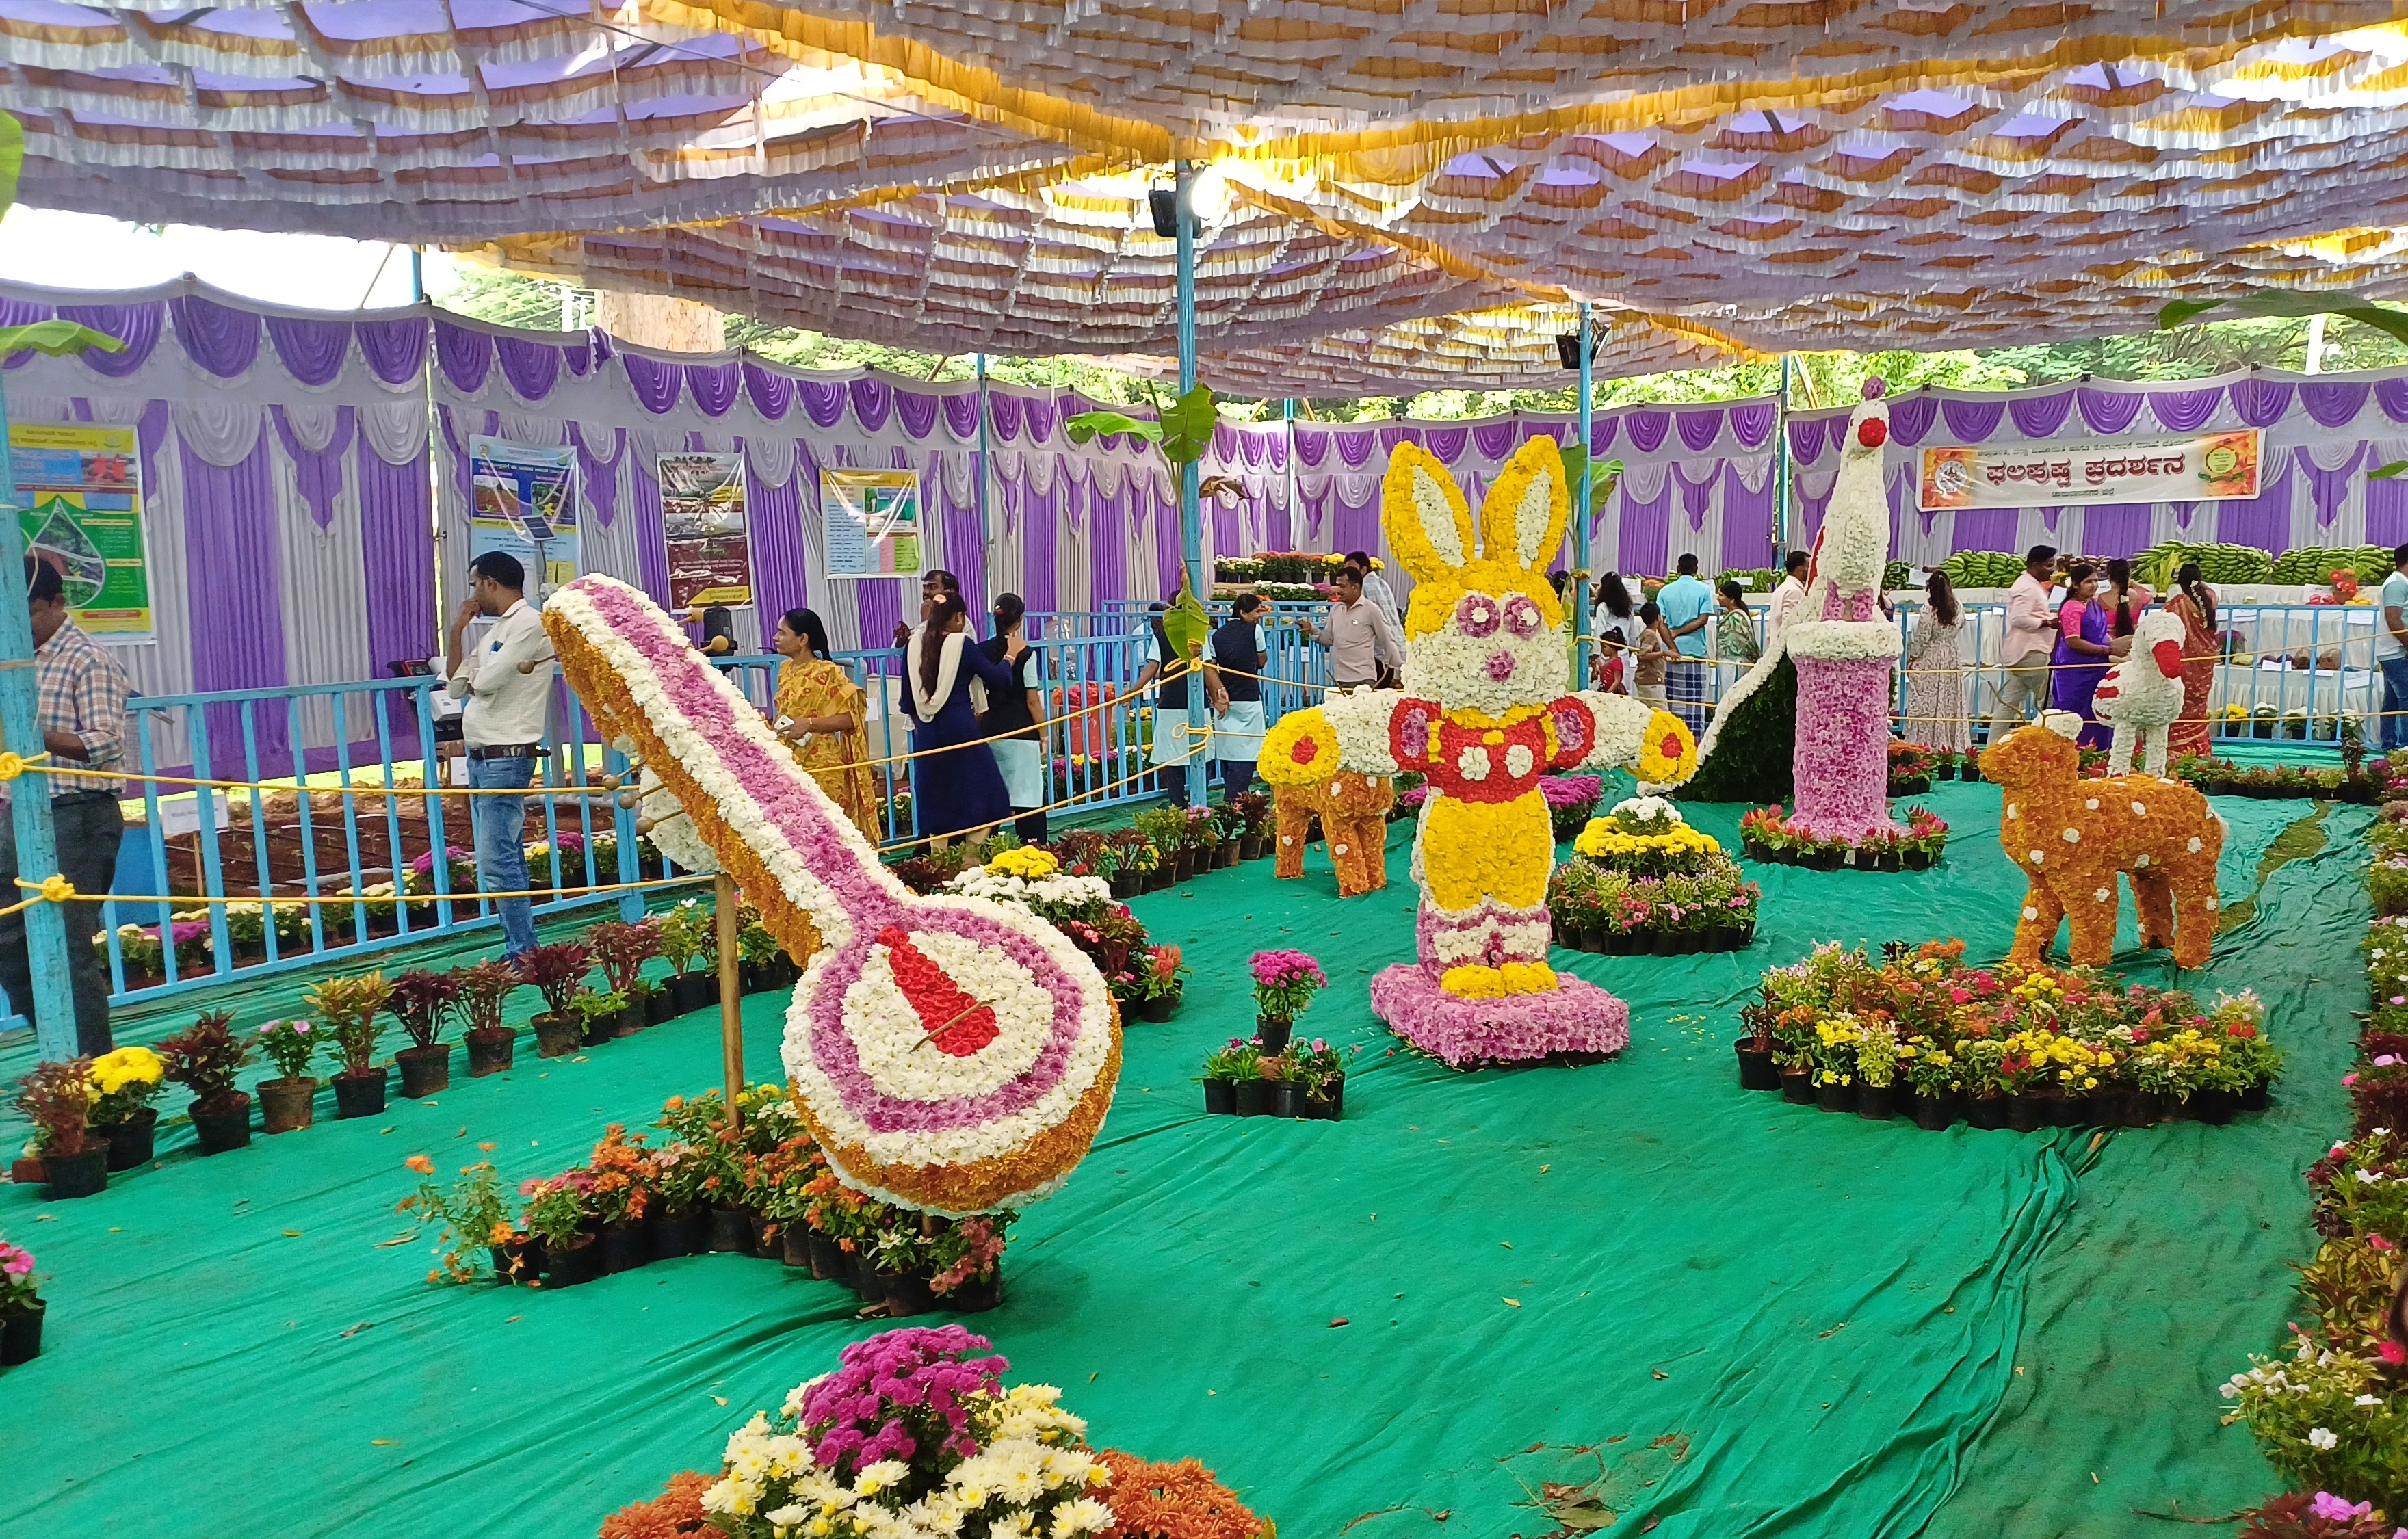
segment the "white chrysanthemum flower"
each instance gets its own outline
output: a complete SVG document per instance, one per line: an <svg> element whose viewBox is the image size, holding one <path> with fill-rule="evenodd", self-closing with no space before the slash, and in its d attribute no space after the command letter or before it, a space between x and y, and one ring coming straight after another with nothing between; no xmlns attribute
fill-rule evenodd
<svg viewBox="0 0 2408 1539"><path fill-rule="evenodd" d="M1100 1532L1111 1527L1115 1519L1111 1510L1104 1503L1092 1498L1080 1498L1058 1508L1053 1515L1050 1532L1056 1539L1068 1539L1072 1536Z"/></svg>

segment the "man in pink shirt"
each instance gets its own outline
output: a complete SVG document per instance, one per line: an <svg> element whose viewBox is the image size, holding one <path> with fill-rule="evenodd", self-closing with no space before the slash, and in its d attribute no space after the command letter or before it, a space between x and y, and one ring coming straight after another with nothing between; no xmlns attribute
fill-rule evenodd
<svg viewBox="0 0 2408 1539"><path fill-rule="evenodd" d="M1992 742L2027 720L2034 708L2046 708L2050 700L2050 657L2054 647L2057 620L2050 611L2049 595L2057 554L2054 547L2039 544L2028 550L2025 572L2010 589L2007 604L2007 628L2000 652L2005 670L1989 732Z"/></svg>

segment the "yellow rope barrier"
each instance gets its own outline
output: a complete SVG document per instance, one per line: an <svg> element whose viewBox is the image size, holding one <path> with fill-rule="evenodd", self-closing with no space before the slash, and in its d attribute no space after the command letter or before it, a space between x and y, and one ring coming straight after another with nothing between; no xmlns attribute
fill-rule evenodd
<svg viewBox="0 0 2408 1539"><path fill-rule="evenodd" d="M569 897L649 890L713 880L711 874L688 875L627 883L514 891L488 892L474 890L448 892L316 895L269 898L254 895L154 895L108 892L96 896L79 894L63 876L52 876L36 884L18 876L16 886L36 895L1 910L0 917L18 912L36 903L75 901L197 905L406 905L424 907L441 902Z"/></svg>

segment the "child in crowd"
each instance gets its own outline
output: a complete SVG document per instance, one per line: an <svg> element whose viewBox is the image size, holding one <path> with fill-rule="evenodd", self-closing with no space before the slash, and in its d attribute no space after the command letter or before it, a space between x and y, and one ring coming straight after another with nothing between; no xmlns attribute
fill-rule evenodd
<svg viewBox="0 0 2408 1539"><path fill-rule="evenodd" d="M1636 698L1660 707L1667 704L1666 684L1668 664L1677 649L1663 623L1660 607L1652 601L1639 606L1640 630L1636 648L1636 663L1632 692Z"/></svg>

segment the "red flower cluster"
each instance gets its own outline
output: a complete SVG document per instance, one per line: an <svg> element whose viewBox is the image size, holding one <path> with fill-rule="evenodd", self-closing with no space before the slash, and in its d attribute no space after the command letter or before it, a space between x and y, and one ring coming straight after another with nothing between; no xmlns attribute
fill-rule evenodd
<svg viewBox="0 0 2408 1539"><path fill-rule="evenodd" d="M880 944L886 948L896 982L930 1034L934 1046L950 1056L968 1057L986 1047L1000 1033L993 1010L960 987L940 966L915 947L905 930L891 925L880 933Z"/></svg>

